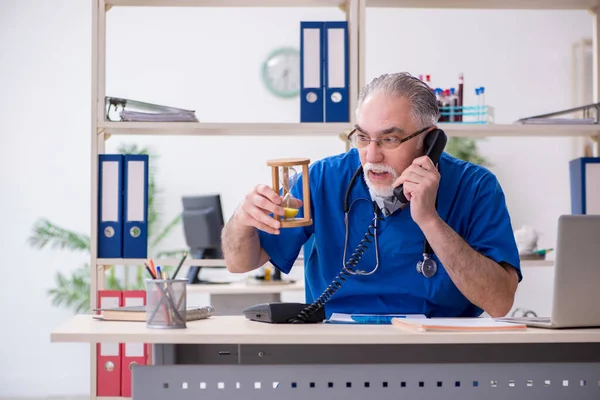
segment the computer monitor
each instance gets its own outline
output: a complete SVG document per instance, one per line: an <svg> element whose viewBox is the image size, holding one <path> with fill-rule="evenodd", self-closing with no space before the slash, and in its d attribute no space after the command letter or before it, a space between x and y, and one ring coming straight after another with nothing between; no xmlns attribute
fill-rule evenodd
<svg viewBox="0 0 600 400"><path fill-rule="evenodd" d="M182 216L182 220L186 243L189 249L189 255L194 259L223 259L221 247L221 234L224 224L221 202L219 193L210 195L188 196L182 196L183 211ZM202 267L198 266L191 266L188 271L188 283L218 283L218 282L202 280L199 276Z"/></svg>

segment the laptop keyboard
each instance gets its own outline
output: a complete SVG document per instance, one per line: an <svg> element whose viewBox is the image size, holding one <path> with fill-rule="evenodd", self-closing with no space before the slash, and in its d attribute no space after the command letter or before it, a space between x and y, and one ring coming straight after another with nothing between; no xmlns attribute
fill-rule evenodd
<svg viewBox="0 0 600 400"><path fill-rule="evenodd" d="M499 318L499 320L502 320L512 322L531 322L550 323L552 318L548 317L506 317L504 318Z"/></svg>
<svg viewBox="0 0 600 400"><path fill-rule="evenodd" d="M523 320L527 321L536 322L549 323L551 322L551 318L549 317L524 317Z"/></svg>

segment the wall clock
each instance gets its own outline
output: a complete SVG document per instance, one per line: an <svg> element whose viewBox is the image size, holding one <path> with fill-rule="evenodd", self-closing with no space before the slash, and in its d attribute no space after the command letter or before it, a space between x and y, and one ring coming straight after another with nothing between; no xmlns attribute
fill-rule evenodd
<svg viewBox="0 0 600 400"><path fill-rule="evenodd" d="M300 77L299 72L300 65L299 52L295 48L283 47L275 50L268 55L262 66L262 78L264 83L269 91L278 97L287 98L293 97L299 94Z"/></svg>

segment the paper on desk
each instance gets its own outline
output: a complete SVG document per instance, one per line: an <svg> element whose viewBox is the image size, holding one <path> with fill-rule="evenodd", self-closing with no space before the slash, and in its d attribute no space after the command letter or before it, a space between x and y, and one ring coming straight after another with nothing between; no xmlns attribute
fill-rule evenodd
<svg viewBox="0 0 600 400"><path fill-rule="evenodd" d="M422 314L356 314L336 313L332 313L330 317L327 321L328 323L347 324L391 324L392 318L412 318L419 319L426 318L426 316Z"/></svg>
<svg viewBox="0 0 600 400"><path fill-rule="evenodd" d="M409 318L397 319L392 320L392 324L399 327L422 332L429 331L504 331L525 330L527 325L500 321L490 318L481 318L435 318L415 320Z"/></svg>

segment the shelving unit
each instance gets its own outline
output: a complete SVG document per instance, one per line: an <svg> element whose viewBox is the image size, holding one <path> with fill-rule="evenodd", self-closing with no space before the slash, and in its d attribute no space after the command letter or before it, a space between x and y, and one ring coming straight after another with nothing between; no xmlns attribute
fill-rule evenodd
<svg viewBox="0 0 600 400"><path fill-rule="evenodd" d="M337 7L343 11L349 24L350 84L350 109L355 110L358 89L365 84L365 60L361 55L366 54L365 27L366 9L371 7L503 9L576 10L590 10L594 16L594 33L592 46L594 53L594 102L599 101L600 89L600 70L599 65L600 43L600 20L598 15L600 0L92 0L92 83L91 100L92 104L91 123L91 200L90 288L92 303L96 298L97 291L104 288L104 265L140 265L146 260L134 259L101 259L97 258L98 155L105 153L105 142L111 135L260 136L337 137L350 131L355 123L353 111L349 123L334 124L284 123L160 123L111 122L104 120L104 104L106 81L106 14L113 6L148 7ZM487 137L592 137L596 139L595 151L598 155L600 126L544 126L504 124L492 125L442 124L443 129L451 136L482 138ZM96 346L90 346L90 398L102 400L123 400L123 397L96 397ZM224 266L223 260L186 260L183 265L214 266ZM553 261L523 261L523 267L548 267L553 265ZM177 259L160 259L162 265L177 264Z"/></svg>

